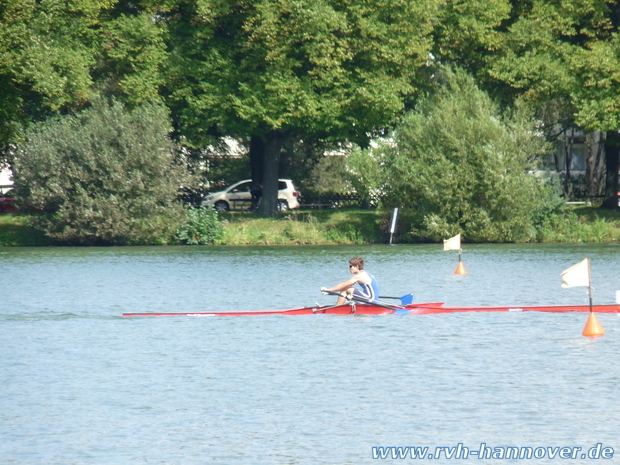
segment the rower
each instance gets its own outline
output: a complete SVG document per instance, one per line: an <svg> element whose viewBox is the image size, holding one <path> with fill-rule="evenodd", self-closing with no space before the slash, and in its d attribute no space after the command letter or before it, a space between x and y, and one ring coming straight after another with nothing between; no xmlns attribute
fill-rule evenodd
<svg viewBox="0 0 620 465"><path fill-rule="evenodd" d="M350 279L330 288L321 287L321 292L335 292L340 293L337 301L337 305L344 304L348 298L356 297L367 301L371 303L377 300L380 295L377 280L370 274L364 270L364 259L361 257L355 257L349 260L349 270L353 275ZM359 287L354 287L356 285Z"/></svg>

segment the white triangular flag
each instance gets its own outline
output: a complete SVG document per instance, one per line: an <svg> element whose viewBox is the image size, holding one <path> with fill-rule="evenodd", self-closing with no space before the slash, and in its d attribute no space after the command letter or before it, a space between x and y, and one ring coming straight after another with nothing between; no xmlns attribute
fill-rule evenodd
<svg viewBox="0 0 620 465"><path fill-rule="evenodd" d="M444 246L443 251L457 250L457 251L461 249L461 235L460 233L455 236L447 240L444 240Z"/></svg>
<svg viewBox="0 0 620 465"><path fill-rule="evenodd" d="M562 283L561 287L564 288L584 286L589 286L590 281L589 276L589 258L586 258L577 264L563 271L561 275L562 279Z"/></svg>

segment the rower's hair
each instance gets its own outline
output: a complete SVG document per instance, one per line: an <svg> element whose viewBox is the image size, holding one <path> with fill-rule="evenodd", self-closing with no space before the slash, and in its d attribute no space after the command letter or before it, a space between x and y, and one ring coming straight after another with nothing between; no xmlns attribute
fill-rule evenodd
<svg viewBox="0 0 620 465"><path fill-rule="evenodd" d="M361 257L355 257L351 259L350 258L349 263L350 265L358 267L359 271L364 270L364 259Z"/></svg>

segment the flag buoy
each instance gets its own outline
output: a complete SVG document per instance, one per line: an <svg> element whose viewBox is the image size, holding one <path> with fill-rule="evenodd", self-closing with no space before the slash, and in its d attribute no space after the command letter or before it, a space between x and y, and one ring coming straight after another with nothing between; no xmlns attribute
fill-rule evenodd
<svg viewBox="0 0 620 465"><path fill-rule="evenodd" d="M595 314L592 311L589 316L583 331L582 335L588 337L596 337L601 336L605 334L605 332L603 328Z"/></svg>
<svg viewBox="0 0 620 465"><path fill-rule="evenodd" d="M455 236L447 240L444 240L444 251L454 250L458 251L459 255L459 259L457 268L454 274L461 275L466 275L467 273L463 264L461 260L462 251L461 244L461 235L460 233Z"/></svg>
<svg viewBox="0 0 620 465"><path fill-rule="evenodd" d="M593 312L593 301L590 266L591 268L590 258L586 258L577 264L563 271L561 275L562 279L562 283L561 287L564 288L584 286L588 286L590 313L582 334L584 336L593 338L604 335L605 331Z"/></svg>
<svg viewBox="0 0 620 465"><path fill-rule="evenodd" d="M461 275L466 275L467 273L464 266L462 262L459 261L458 265L454 274Z"/></svg>

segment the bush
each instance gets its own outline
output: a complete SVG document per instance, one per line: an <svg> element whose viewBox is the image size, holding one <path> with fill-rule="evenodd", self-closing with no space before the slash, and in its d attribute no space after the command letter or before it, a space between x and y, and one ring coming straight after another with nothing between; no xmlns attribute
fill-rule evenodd
<svg viewBox="0 0 620 465"><path fill-rule="evenodd" d="M220 240L223 235L223 229L222 222L218 219L218 214L215 210L201 207L197 208L191 208L187 210L187 222L178 230L177 235L178 239L183 243L191 245L198 245L211 244Z"/></svg>
<svg viewBox="0 0 620 465"><path fill-rule="evenodd" d="M96 100L91 108L84 110L75 116L69 115L35 125L28 133L14 161L14 179L20 187L19 195L25 207L39 213L34 218L34 225L59 242L86 245L114 245L160 243L168 242L184 219L183 207L176 197L180 187L189 183L189 176L185 167L175 162L176 148L169 137L169 121L166 111L158 105L144 105L129 113L120 103Z"/></svg>
<svg viewBox="0 0 620 465"><path fill-rule="evenodd" d="M565 211L553 213L544 219L538 229L538 241L542 242L563 243L561 242L578 243L592 243L615 242L620 240L620 220L609 218L600 217L594 213L592 216L580 216L570 209L566 209Z"/></svg>
<svg viewBox="0 0 620 465"><path fill-rule="evenodd" d="M441 78L443 85L435 95L426 99L398 125L389 138L380 143L378 148L367 150L367 158L372 156L380 175L371 172L366 176L371 184L378 178L384 183L378 187L383 194L382 202L385 207L400 207L419 210L423 218L414 234L435 241L461 233L470 241L481 242L526 241L536 239L535 221L543 215L540 211L550 204L549 197L554 195L544 181L527 173L532 167L531 160L545 149L544 140L536 132L534 123L525 116L518 114L503 117L487 95L476 87L473 79L461 71L444 70ZM355 166L359 171L360 162Z"/></svg>

